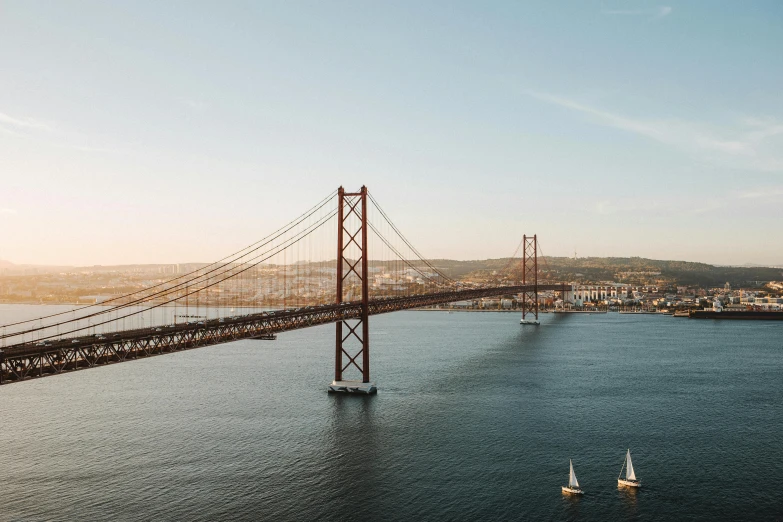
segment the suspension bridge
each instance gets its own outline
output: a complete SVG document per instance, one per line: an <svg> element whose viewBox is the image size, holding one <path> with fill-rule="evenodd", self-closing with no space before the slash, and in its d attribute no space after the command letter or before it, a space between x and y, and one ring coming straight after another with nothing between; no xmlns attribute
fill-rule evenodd
<svg viewBox="0 0 783 522"><path fill-rule="evenodd" d="M335 323L335 373L329 392L375 393L377 388L370 378L370 340L369 319L372 315L460 301L500 296L520 296L522 323L537 324L540 291L568 292L571 285L540 279L538 236L525 236L505 267L489 281L465 282L452 278L411 244L364 186L357 192L347 192L341 187L310 209L263 239L220 260L91 305L0 326L0 385L237 340L272 338L276 333L330 323Z"/></svg>

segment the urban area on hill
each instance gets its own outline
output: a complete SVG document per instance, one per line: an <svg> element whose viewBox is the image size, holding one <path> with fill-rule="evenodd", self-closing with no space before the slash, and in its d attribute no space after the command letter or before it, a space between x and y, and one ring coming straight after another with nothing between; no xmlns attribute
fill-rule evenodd
<svg viewBox="0 0 783 522"><path fill-rule="evenodd" d="M541 308L631 308L647 310L674 310L711 308L717 305L727 309L754 309L777 310L783 308L783 267L717 266L700 263L632 258L584 258L540 257L539 262L539 281L569 281L573 290L564 296L554 292L541 292L539 299ZM59 304L95 304L159 285L206 267L204 263L72 267L23 266L0 261L0 303ZM334 299L335 261L290 265L258 265L232 287L217 287L199 304L211 306L258 306L270 308L286 308L314 302L328 303ZM466 284L511 284L522 280L520 261L506 258L470 261L436 260L434 265L445 274ZM423 284L422 270L381 262L369 263L373 296L388 296L408 292ZM452 303L449 308L492 310L516 310L518 296L510 295L497 298Z"/></svg>

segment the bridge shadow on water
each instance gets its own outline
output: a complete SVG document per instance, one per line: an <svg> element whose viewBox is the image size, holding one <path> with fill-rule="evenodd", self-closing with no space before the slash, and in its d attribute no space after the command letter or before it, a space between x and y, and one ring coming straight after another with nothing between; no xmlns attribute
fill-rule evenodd
<svg viewBox="0 0 783 522"><path fill-rule="evenodd" d="M325 436L324 449L331 464L329 473L330 481L325 498L325 504L314 508L315 519L329 519L342 520L351 519L373 506L377 506L381 500L384 492L383 478L379 468L378 455L382 439L381 429L376 422L376 417L380 414L376 395L342 394L338 393L328 395L332 421Z"/></svg>

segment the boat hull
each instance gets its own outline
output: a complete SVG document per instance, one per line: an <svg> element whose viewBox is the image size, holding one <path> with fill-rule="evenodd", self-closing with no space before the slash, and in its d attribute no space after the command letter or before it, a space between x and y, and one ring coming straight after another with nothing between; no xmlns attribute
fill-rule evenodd
<svg viewBox="0 0 783 522"><path fill-rule="evenodd" d="M579 488L574 488L566 486L561 486L562 492L568 494L578 495L582 495L585 493Z"/></svg>
<svg viewBox="0 0 783 522"><path fill-rule="evenodd" d="M522 320L521 319L520 324L525 325L540 325L540 322L537 320Z"/></svg>
<svg viewBox="0 0 783 522"><path fill-rule="evenodd" d="M639 480L619 479L618 480L618 485L630 487L637 487L635 488L641 487L641 483Z"/></svg>

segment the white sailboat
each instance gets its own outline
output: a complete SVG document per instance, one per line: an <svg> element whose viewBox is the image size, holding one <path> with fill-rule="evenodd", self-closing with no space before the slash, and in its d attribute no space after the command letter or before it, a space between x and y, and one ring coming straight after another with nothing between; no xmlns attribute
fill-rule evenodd
<svg viewBox="0 0 783 522"><path fill-rule="evenodd" d="M623 465L621 468L620 475L618 475L618 484L631 487L641 487L641 481L637 479L635 473L632 462L630 453L630 449L628 449ZM626 471L626 479L621 478L624 468Z"/></svg>
<svg viewBox="0 0 783 522"><path fill-rule="evenodd" d="M570 466L569 481L568 486L562 486L562 492L565 493L576 494L580 495L584 494L583 490L580 487L574 472L572 461L569 459Z"/></svg>

